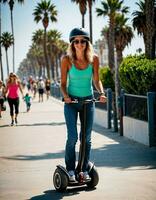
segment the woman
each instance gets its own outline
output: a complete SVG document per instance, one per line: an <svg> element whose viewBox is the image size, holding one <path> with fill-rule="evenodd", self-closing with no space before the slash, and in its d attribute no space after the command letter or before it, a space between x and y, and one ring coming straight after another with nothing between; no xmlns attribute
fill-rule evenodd
<svg viewBox="0 0 156 200"><path fill-rule="evenodd" d="M65 103L64 107L64 111L67 128L67 137L65 153L65 157L66 169L69 171L70 181L75 181L75 159L76 161L75 147L77 140L78 136L77 129L77 121L78 113L80 118L81 123L83 113L82 110L82 103L74 104L71 103L73 99L83 100L88 99L92 99L93 97L92 78L96 88L100 95L100 102L106 103L106 97L104 93L102 84L99 78L98 69L99 71L99 61L98 56L94 54L92 44L91 46L89 35L84 29L80 28L74 28L70 33L69 39L70 43L68 48L67 55L62 58L61 65L61 88ZM84 178L86 180L90 178L87 171L88 164L90 156L91 144L91 134L93 122L94 107L94 103L88 103L87 106L87 113L86 136L86 149L84 162L83 166ZM81 131L80 136L81 138Z"/></svg>
<svg viewBox="0 0 156 200"><path fill-rule="evenodd" d="M8 103L10 108L11 124L12 127L14 125L14 121L15 122L17 126L17 122L18 124L17 118L19 111L19 90L22 94L22 97L24 97L21 84L19 79L18 78L16 74L12 73L10 73L6 86L6 90ZM14 114L15 112L15 116Z"/></svg>

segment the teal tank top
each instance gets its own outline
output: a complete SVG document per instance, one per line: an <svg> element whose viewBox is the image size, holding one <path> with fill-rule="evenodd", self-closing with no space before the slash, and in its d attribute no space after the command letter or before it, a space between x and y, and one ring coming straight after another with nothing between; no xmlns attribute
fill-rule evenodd
<svg viewBox="0 0 156 200"><path fill-rule="evenodd" d="M92 81L93 72L93 68L91 64L88 64L88 65L85 69L81 70L76 68L74 64L73 63L68 73L68 77L67 90L69 95L72 95L78 97L84 97L89 96L93 94Z"/></svg>

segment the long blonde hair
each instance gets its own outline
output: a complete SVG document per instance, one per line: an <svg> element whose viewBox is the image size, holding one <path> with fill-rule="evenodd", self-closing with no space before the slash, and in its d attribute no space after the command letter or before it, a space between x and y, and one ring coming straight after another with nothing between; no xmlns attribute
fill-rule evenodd
<svg viewBox="0 0 156 200"><path fill-rule="evenodd" d="M12 76L16 78L13 82L17 83L15 84L20 84L20 80L16 74L12 72L9 74L9 76L7 80L7 84L13 83L12 82L11 78Z"/></svg>
<svg viewBox="0 0 156 200"><path fill-rule="evenodd" d="M87 60L88 63L92 63L93 62L94 52L92 44L91 45L90 41L86 41L86 47L84 55L86 60ZM68 55L71 61L72 62L73 62L77 59L76 56L76 51L73 43L72 41L68 47L67 51L67 55Z"/></svg>

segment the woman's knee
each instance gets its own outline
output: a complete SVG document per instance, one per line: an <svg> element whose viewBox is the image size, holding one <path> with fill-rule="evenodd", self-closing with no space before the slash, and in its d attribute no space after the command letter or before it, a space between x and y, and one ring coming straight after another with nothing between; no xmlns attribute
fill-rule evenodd
<svg viewBox="0 0 156 200"><path fill-rule="evenodd" d="M75 137L68 137L67 141L67 145L70 146L75 146L77 142L77 138Z"/></svg>

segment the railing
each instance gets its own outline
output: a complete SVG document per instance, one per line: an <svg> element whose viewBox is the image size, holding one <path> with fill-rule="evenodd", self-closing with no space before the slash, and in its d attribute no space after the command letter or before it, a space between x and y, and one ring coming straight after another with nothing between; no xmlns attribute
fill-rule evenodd
<svg viewBox="0 0 156 200"><path fill-rule="evenodd" d="M124 135L123 130L123 116L126 116L131 118L140 120L148 123L149 131L150 146L152 146L156 145L156 114L155 116L156 110L156 93L151 92L147 93L147 96L135 95L124 93L124 90L121 90L121 94L119 98L118 99L118 103L119 117L118 122L120 134L121 136ZM107 119L108 125L107 123L107 128L113 128L115 132L115 119L112 108L112 98L113 94L111 89L107 89L106 92L107 100L107 104L98 103L95 107L102 110L102 111L107 113L105 115ZM51 88L51 95L56 98L60 99L63 97L62 96L59 85L52 85ZM94 93L95 98L98 97L98 94L95 90Z"/></svg>
<svg viewBox="0 0 156 200"><path fill-rule="evenodd" d="M145 121L148 121L148 117L147 102L147 96L136 95L126 94L124 96L124 111L123 109L124 113L122 113L126 116L127 116L137 119Z"/></svg>
<svg viewBox="0 0 156 200"><path fill-rule="evenodd" d="M124 90L121 91L120 102L120 111L122 116L120 118L120 135L123 135L123 119L122 121L123 116L132 117L130 118L136 119L147 122L148 124L149 143L150 146L155 146L156 144L156 114L155 116L156 110L156 93L152 92L148 92L146 96L139 95L135 95L124 93Z"/></svg>

